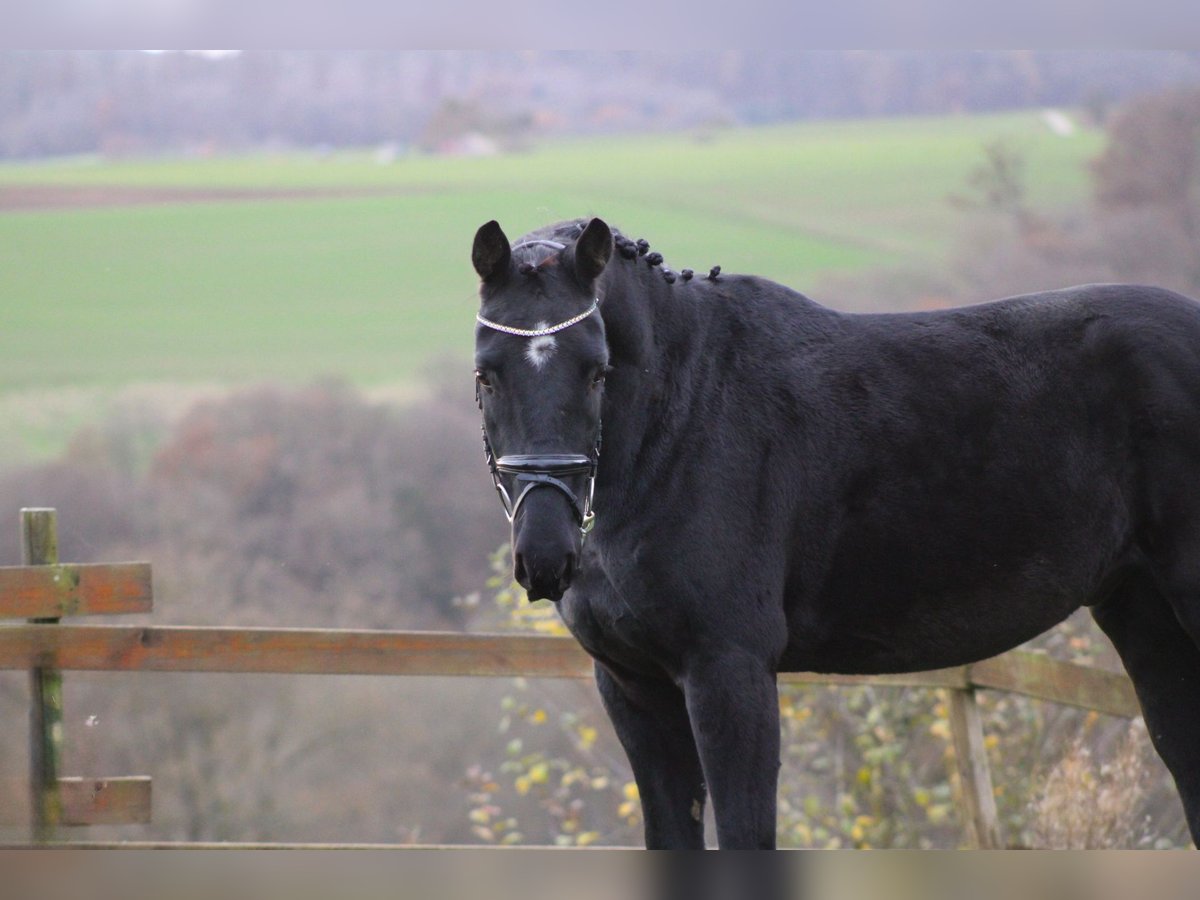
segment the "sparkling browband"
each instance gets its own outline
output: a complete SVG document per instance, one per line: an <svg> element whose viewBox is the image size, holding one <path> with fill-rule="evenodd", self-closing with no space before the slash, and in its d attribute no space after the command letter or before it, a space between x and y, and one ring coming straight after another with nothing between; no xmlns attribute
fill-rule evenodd
<svg viewBox="0 0 1200 900"><path fill-rule="evenodd" d="M481 325L506 334L529 338L549 335L563 330L585 319L598 310L600 301L597 297L591 306L584 312L554 325L538 329L525 329L504 325L485 318L480 314L476 314L476 321Z"/></svg>

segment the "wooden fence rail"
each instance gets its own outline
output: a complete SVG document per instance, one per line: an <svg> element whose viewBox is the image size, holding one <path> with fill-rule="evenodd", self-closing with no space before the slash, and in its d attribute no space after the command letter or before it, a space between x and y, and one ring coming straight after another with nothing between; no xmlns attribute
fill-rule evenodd
<svg viewBox="0 0 1200 900"><path fill-rule="evenodd" d="M33 832L35 840L51 839L57 825L149 821L149 778L64 779L56 771L61 748L61 690L47 725L44 697L37 694L38 677L59 684L63 670L346 675L591 678L592 661L571 638L533 635L357 630L71 625L57 623L57 616L87 613L142 612L150 610L150 568L141 563L106 566L58 566L56 557L45 564L0 569L0 617L34 618L30 622L0 628L0 670L28 670L35 673L31 737L31 782L33 786ZM1014 651L978 663L928 672L867 676L790 673L779 676L782 683L921 687L946 689L969 842L978 847L1003 847L975 695L978 689L997 689L1128 718L1140 713L1131 683L1124 675L1067 663L1028 651ZM44 760L49 752L56 768L47 773ZM52 743L55 720L59 744Z"/></svg>
<svg viewBox="0 0 1200 900"><path fill-rule="evenodd" d="M348 675L592 678L592 661L571 637L419 631L352 630L32 624L0 629L0 670L23 670L39 664L61 670ZM781 673L780 683L917 687L963 690L983 688L996 689L1129 718L1140 714L1131 683L1124 675L1060 661L1035 652L1016 650L978 663L933 671L885 675L851 676L814 673Z"/></svg>

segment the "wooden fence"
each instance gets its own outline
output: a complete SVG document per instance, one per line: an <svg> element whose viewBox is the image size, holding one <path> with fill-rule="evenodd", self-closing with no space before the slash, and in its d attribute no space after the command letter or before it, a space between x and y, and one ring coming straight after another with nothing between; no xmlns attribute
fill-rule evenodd
<svg viewBox="0 0 1200 900"><path fill-rule="evenodd" d="M62 674L64 670L310 674L317 675L460 676L592 678L591 660L572 639L547 636L388 631L92 625L62 624L63 617L95 614L146 613L152 609L150 565L143 563L76 565L58 563L55 510L21 511L23 567L0 567L0 617L27 621L0 627L0 669L30 671L30 769L31 835L35 843L56 840L62 827L150 822L152 785L146 777L64 777L60 771L63 745ZM1124 675L1066 663L1027 651L1013 651L975 664L928 672L864 677L804 673L780 675L783 683L884 685L946 689L950 697L949 710L968 844L984 848L1003 847L976 696L978 689L1002 690L1128 718L1140 712L1130 682Z"/></svg>

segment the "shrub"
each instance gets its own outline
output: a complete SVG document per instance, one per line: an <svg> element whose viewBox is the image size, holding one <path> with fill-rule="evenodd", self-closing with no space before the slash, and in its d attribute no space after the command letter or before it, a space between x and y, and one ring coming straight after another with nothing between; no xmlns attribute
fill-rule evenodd
<svg viewBox="0 0 1200 900"><path fill-rule="evenodd" d="M169 539L173 554L185 554L184 567L206 583L209 596L215 583L232 608L253 600L255 615L276 622L305 618L380 627L448 625L459 619L452 599L478 585L482 563L495 541L498 524L484 466L478 456L478 424L471 409L457 410L429 400L401 411L366 402L344 385L324 384L296 391L262 388L196 407L156 456L149 478L158 533Z"/></svg>
<svg viewBox="0 0 1200 900"><path fill-rule="evenodd" d="M1141 847L1154 845L1149 818L1142 815L1148 774L1144 759L1146 747L1144 728L1140 721L1129 729L1112 759L1100 764L1081 734L1077 737L1044 779L1029 808L1030 846L1043 849L1093 849Z"/></svg>

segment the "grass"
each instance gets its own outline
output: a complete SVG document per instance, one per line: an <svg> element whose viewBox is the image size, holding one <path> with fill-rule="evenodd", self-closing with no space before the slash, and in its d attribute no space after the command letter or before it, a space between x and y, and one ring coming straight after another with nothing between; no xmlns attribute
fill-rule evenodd
<svg viewBox="0 0 1200 900"><path fill-rule="evenodd" d="M1042 208L1072 204L1086 195L1085 161L1099 151L1100 135L1085 131L1067 140L1051 135L1035 114L825 123L687 135L559 141L524 153L485 159L405 158L383 167L368 153L121 162L75 160L0 166L0 187L54 185L355 192L343 196L0 212L0 393L147 383L225 383L338 375L368 386L406 382L433 356L469 357L475 280L469 264L470 237L481 222L498 217L511 237L556 219L595 213L654 244L672 266L759 273L803 289L824 274L904 261L937 265L957 227L959 216L945 200L981 160L984 143L1003 138L1026 154L1031 196Z"/></svg>

